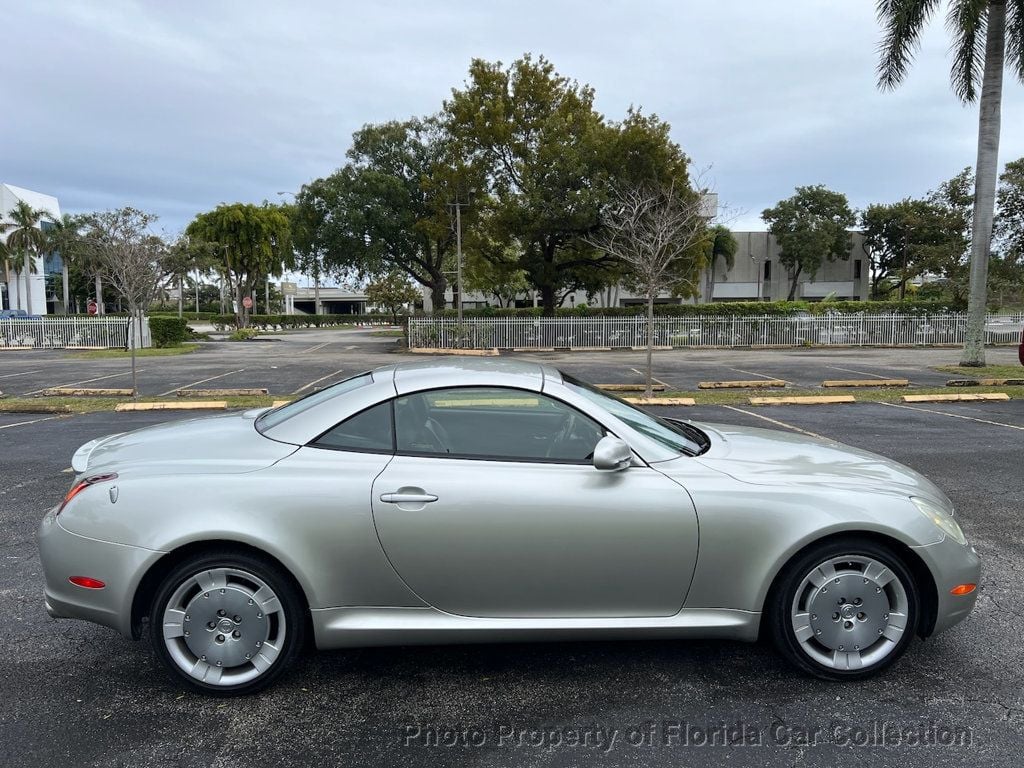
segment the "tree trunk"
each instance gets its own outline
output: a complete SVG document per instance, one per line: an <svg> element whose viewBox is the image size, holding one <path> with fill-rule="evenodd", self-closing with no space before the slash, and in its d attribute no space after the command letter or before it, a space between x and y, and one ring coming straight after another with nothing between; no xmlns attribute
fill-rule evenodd
<svg viewBox="0 0 1024 768"><path fill-rule="evenodd" d="M543 316L548 317L554 317L556 314L556 291L552 285L543 285L540 290L543 310Z"/></svg>
<svg viewBox="0 0 1024 768"><path fill-rule="evenodd" d="M653 367L652 362L655 331L654 328L654 301L657 288L649 288L647 299L647 341L646 364L646 376L645 397L650 399L653 395Z"/></svg>
<svg viewBox="0 0 1024 768"><path fill-rule="evenodd" d="M1006 8L1004 2L990 2L988 13L985 65L980 101L977 158L970 266L970 282L966 336L961 366L978 367L985 365L984 346L984 330L987 305L987 279L994 214L1001 115L1001 98L1005 48L1005 24Z"/></svg>
<svg viewBox="0 0 1024 768"><path fill-rule="evenodd" d="M183 303L184 305L183 293L184 287L183 278L180 274L178 277L178 317L181 318L183 317Z"/></svg>
<svg viewBox="0 0 1024 768"><path fill-rule="evenodd" d="M26 310L29 315L33 314L32 296L30 283L31 275L31 255L28 249L24 250L24 261L23 270L25 286L25 302Z"/></svg>
<svg viewBox="0 0 1024 768"><path fill-rule="evenodd" d="M713 254L710 259L710 263L708 269L707 292L705 300L705 303L709 303L713 301L713 293L716 269L716 261L717 259Z"/></svg>
<svg viewBox="0 0 1024 768"><path fill-rule="evenodd" d="M437 313L445 308L445 293L447 285L443 279L435 281L430 287L432 312Z"/></svg>
<svg viewBox="0 0 1024 768"><path fill-rule="evenodd" d="M102 291L102 280L100 275L96 274L94 277L94 286L96 297L95 299L97 307L97 315L104 315L105 313Z"/></svg>
<svg viewBox="0 0 1024 768"><path fill-rule="evenodd" d="M796 271L793 273L790 284L790 289L788 294L787 301L794 301L795 295L798 285L799 278L802 271L802 265L797 267Z"/></svg>
<svg viewBox="0 0 1024 768"><path fill-rule="evenodd" d="M137 311L133 309L128 329L128 343L130 351L131 363L132 389L132 398L138 400L135 333L137 332L141 334L141 310Z"/></svg>

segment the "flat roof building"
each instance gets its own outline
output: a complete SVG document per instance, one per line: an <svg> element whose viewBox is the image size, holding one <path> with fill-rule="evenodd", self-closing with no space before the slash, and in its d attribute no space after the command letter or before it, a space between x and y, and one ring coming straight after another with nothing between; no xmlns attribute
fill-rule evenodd
<svg viewBox="0 0 1024 768"><path fill-rule="evenodd" d="M21 254L10 254L5 264L0 265L0 309L20 309L39 315L48 313L48 294L54 294L53 290L47 290L48 276L55 272L58 276L63 268L58 255L40 254L32 258L29 273L25 273ZM59 203L56 197L0 182L0 222L11 223L9 213L21 201L28 203L33 209L45 211L45 215L39 226L44 230L61 217ZM6 241L9 230L0 236Z"/></svg>

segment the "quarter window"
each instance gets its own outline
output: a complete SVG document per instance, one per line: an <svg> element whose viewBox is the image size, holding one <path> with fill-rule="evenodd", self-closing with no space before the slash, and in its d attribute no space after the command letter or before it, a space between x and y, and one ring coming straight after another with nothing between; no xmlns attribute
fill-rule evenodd
<svg viewBox="0 0 1024 768"><path fill-rule="evenodd" d="M390 453L394 452L394 437L392 407L392 402L388 401L369 408L349 418L322 435L312 443L313 447L357 452Z"/></svg>
<svg viewBox="0 0 1024 768"><path fill-rule="evenodd" d="M467 458L572 463L588 463L591 459L594 448L604 434L603 427L566 404L535 392L504 388L467 387L426 391L400 397L395 400L396 447L399 453Z"/></svg>

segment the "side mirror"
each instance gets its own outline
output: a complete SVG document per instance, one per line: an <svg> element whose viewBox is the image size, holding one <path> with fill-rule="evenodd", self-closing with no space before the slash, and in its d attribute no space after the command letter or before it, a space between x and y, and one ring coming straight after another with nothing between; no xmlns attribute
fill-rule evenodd
<svg viewBox="0 0 1024 768"><path fill-rule="evenodd" d="M616 437L608 435L600 440L593 451L593 464L596 469L600 470L617 471L625 469L632 464L632 452L627 443Z"/></svg>

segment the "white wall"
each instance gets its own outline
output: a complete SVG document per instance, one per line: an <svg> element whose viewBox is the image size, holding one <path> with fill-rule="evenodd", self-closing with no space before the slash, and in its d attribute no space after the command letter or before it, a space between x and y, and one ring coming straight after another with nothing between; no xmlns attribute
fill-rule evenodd
<svg viewBox="0 0 1024 768"><path fill-rule="evenodd" d="M51 220L59 220L61 213L57 198L8 184L0 184L0 221L9 222L8 212L15 207L19 200L23 200L34 208L47 211ZM46 314L47 309L45 288L44 261L41 256L35 259L35 273L28 276L29 292L31 299L33 314ZM25 288L26 276L23 271L19 276L12 270L8 293L10 308L27 309L27 297ZM0 281L6 280L6 276L0 272Z"/></svg>

